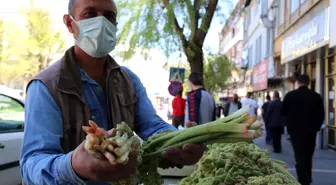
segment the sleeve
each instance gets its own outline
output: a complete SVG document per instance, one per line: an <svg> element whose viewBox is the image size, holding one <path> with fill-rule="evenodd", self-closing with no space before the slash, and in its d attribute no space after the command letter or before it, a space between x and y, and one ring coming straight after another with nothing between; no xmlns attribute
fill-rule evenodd
<svg viewBox="0 0 336 185"><path fill-rule="evenodd" d="M173 112L175 110L177 105L176 104L176 98L174 98L172 102L172 106Z"/></svg>
<svg viewBox="0 0 336 185"><path fill-rule="evenodd" d="M136 109L136 121L138 129L137 133L143 140L147 140L149 137L155 133L157 133L169 130L176 130L176 128L162 120L157 114L149 98L148 98L146 90L137 75L127 68L124 68L127 73L129 74L137 94L138 99Z"/></svg>
<svg viewBox="0 0 336 185"><path fill-rule="evenodd" d="M287 109L288 105L288 100L289 102L288 97L288 93L284 98L281 109L281 115L285 117L287 116L287 112L288 108Z"/></svg>
<svg viewBox="0 0 336 185"><path fill-rule="evenodd" d="M75 173L71 165L71 160L72 152L63 155L63 150L60 143L60 139L63 134L63 130L61 112L59 108L46 87L41 81L33 81L28 88L25 106L25 127L24 136L20 159L21 175L25 183L30 185L49 184L47 185L78 184L85 184Z"/></svg>
<svg viewBox="0 0 336 185"><path fill-rule="evenodd" d="M324 107L323 100L319 94L317 97L317 105L316 109L317 108L316 112L318 113L318 118L317 122L318 120L317 130L321 130L320 129L323 124L323 122L325 118L325 112Z"/></svg>
<svg viewBox="0 0 336 185"><path fill-rule="evenodd" d="M200 107L202 92L198 90L191 93L190 94L188 97L188 101L189 121L198 123L199 125L200 115Z"/></svg>

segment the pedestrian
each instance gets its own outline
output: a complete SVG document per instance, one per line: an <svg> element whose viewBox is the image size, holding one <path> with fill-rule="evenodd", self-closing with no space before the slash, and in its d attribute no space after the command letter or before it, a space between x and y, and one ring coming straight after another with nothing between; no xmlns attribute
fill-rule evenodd
<svg viewBox="0 0 336 185"><path fill-rule="evenodd" d="M117 27L117 11L115 2L111 0L69 0L68 14L63 16L63 21L70 32L74 35L75 45L67 50L61 59L41 72L30 81L27 87L27 93L25 111L25 130L20 159L20 169L24 184L35 185L46 184L50 185L69 184L105 185L110 181L117 181L134 174L136 167L136 154L132 152L126 165L114 165L105 160L97 159L85 151L84 146L86 135L81 126L87 126L90 120L95 122L102 128L108 131L105 136L112 136L112 128L123 121L127 123L143 140L147 140L153 134L170 130L175 132L176 128L165 122L157 115L143 85L138 77L129 69L118 65L109 54L115 48ZM174 166L195 164L203 154L205 148L200 145L189 145L182 148L174 147L161 155Z"/></svg>
<svg viewBox="0 0 336 185"><path fill-rule="evenodd" d="M282 115L281 114L282 103L280 99L280 95L278 91L273 92L273 101L269 102L267 110L265 117L266 122L268 125L269 131L271 132L273 148L274 149L274 153L281 153L282 149L281 142L281 137L284 132L284 129L285 121Z"/></svg>
<svg viewBox="0 0 336 185"><path fill-rule="evenodd" d="M324 120L324 108L323 101L320 95L307 87L310 82L310 78L306 75L302 75L298 77L297 82L298 89L288 93L285 97L283 102L282 113L286 118L286 124L288 131L290 135L292 145L294 150L296 163L296 169L298 177L298 181L303 185L308 185L312 183L312 159L314 152L316 144L316 136L322 125Z"/></svg>
<svg viewBox="0 0 336 185"><path fill-rule="evenodd" d="M225 108L224 109L224 115L227 116L237 111L242 108L242 104L239 100L239 98L237 94L234 94L233 97L232 101L226 104Z"/></svg>
<svg viewBox="0 0 336 185"><path fill-rule="evenodd" d="M177 93L177 94L174 98L172 102L173 115L172 122L173 126L175 126L177 128L184 125L185 113L186 100L182 98L182 90Z"/></svg>
<svg viewBox="0 0 336 185"><path fill-rule="evenodd" d="M241 101L243 107L250 105L248 106L250 106L250 114L253 115L257 115L258 106L256 101L252 99L252 93L250 92L248 92L246 98Z"/></svg>
<svg viewBox="0 0 336 185"><path fill-rule="evenodd" d="M267 95L266 97L266 101L263 105L262 108L262 116L265 124L266 132L266 144L270 145L272 143L272 139L271 132L268 126L268 123L266 121L266 115L269 103L271 100L271 99L270 95Z"/></svg>
<svg viewBox="0 0 336 185"><path fill-rule="evenodd" d="M201 74L193 72L194 73L191 73L188 79L190 89L192 90L189 95L187 99L187 112L189 120L188 119L187 123L193 122L192 123L202 124L210 122L216 120L216 104L214 99L210 94L210 93L206 91L203 85L203 78ZM188 128L187 124L186 125Z"/></svg>

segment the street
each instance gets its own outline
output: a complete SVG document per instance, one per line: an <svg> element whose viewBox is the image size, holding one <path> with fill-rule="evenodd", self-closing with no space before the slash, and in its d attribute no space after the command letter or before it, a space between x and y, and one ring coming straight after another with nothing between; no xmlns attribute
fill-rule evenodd
<svg viewBox="0 0 336 185"><path fill-rule="evenodd" d="M332 150L326 149L322 150L316 148L313 161L313 181L312 185L336 185L336 152ZM294 154L291 145L291 143L287 140L285 136L283 136L282 144L283 150L282 154L277 154L270 152L270 156L275 159L282 160L288 164L288 170L296 177L295 165ZM272 147L265 144L265 138L259 138L255 140L255 144L264 149L268 149L269 151L273 151ZM178 185L179 179L175 178L167 178L164 185Z"/></svg>

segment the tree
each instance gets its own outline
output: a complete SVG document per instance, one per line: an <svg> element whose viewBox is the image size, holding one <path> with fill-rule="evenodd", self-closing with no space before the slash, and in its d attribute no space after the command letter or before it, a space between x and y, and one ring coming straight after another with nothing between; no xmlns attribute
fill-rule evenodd
<svg viewBox="0 0 336 185"><path fill-rule="evenodd" d="M37 8L32 5L26 12L26 18L27 22L26 26L28 31L27 44L27 53L26 57L32 62L38 65L37 72L47 67L52 60L54 55L60 53L64 51L64 46L65 42L61 35L60 31L56 31L52 26L53 23L48 12L40 8Z"/></svg>
<svg viewBox="0 0 336 185"><path fill-rule="evenodd" d="M205 61L204 68L204 74L203 72L204 80L204 85L205 89L213 95L217 92L219 92L225 88L229 79L230 79L232 70L236 69L235 68L226 56L222 55L215 55L211 56L208 56ZM183 85L184 90L185 92L189 90L190 91L188 83L188 78L191 72L190 68L187 64L186 62L182 62L177 65L170 66L166 66L167 68L172 67L186 68L185 77L185 79Z"/></svg>
<svg viewBox="0 0 336 185"><path fill-rule="evenodd" d="M207 57L207 61L204 66L204 83L205 87L209 92L213 94L214 93L223 90L226 86L227 82L231 76L231 71L235 68L226 56L214 55L216 56L211 56Z"/></svg>
<svg viewBox="0 0 336 185"><path fill-rule="evenodd" d="M59 31L55 31L52 20L50 17L48 12L39 8L31 7L22 11L26 19L26 25L20 27L16 22L5 21L1 24L0 22L0 41L1 42L0 49L0 83L13 87L18 88L22 87L25 88L26 83L39 71L47 67L56 54L63 52L65 42Z"/></svg>
<svg viewBox="0 0 336 185"><path fill-rule="evenodd" d="M183 51L189 63L192 72L198 72L203 73L203 64L204 60L203 45L214 16L225 18L225 15L221 14L221 8L226 7L232 7L231 1L226 1L212 0L143 0L139 1L135 0L130 0L126 1L122 0L117 0L118 6L119 4L120 17L128 21L122 26L121 32L118 38L120 42L129 43L128 51L127 49L123 55L126 60L134 54L134 48L141 47L145 48L158 47L164 50L167 56L169 56L176 52Z"/></svg>

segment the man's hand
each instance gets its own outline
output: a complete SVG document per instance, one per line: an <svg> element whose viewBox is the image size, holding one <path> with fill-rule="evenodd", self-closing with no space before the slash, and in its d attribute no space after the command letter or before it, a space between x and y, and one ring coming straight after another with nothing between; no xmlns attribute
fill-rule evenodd
<svg viewBox="0 0 336 185"><path fill-rule="evenodd" d="M197 126L197 123L195 122L187 121L186 124L187 129L188 128L192 127Z"/></svg>
<svg viewBox="0 0 336 185"><path fill-rule="evenodd" d="M192 165L198 162L201 157L202 157L205 150L205 146L201 145L193 144L187 144L180 148L176 147L172 147L168 148L168 150L163 153L162 156L168 160L176 164L183 165Z"/></svg>
<svg viewBox="0 0 336 185"><path fill-rule="evenodd" d="M72 155L72 166L77 175L83 178L91 180L100 181L111 181L124 179L128 177L135 172L136 168L137 158L135 150L130 154L128 163L126 165L120 164L112 164L106 159L98 159L91 154L85 151L84 146L85 141L79 145L75 150ZM107 137L116 134L112 130L107 133Z"/></svg>

